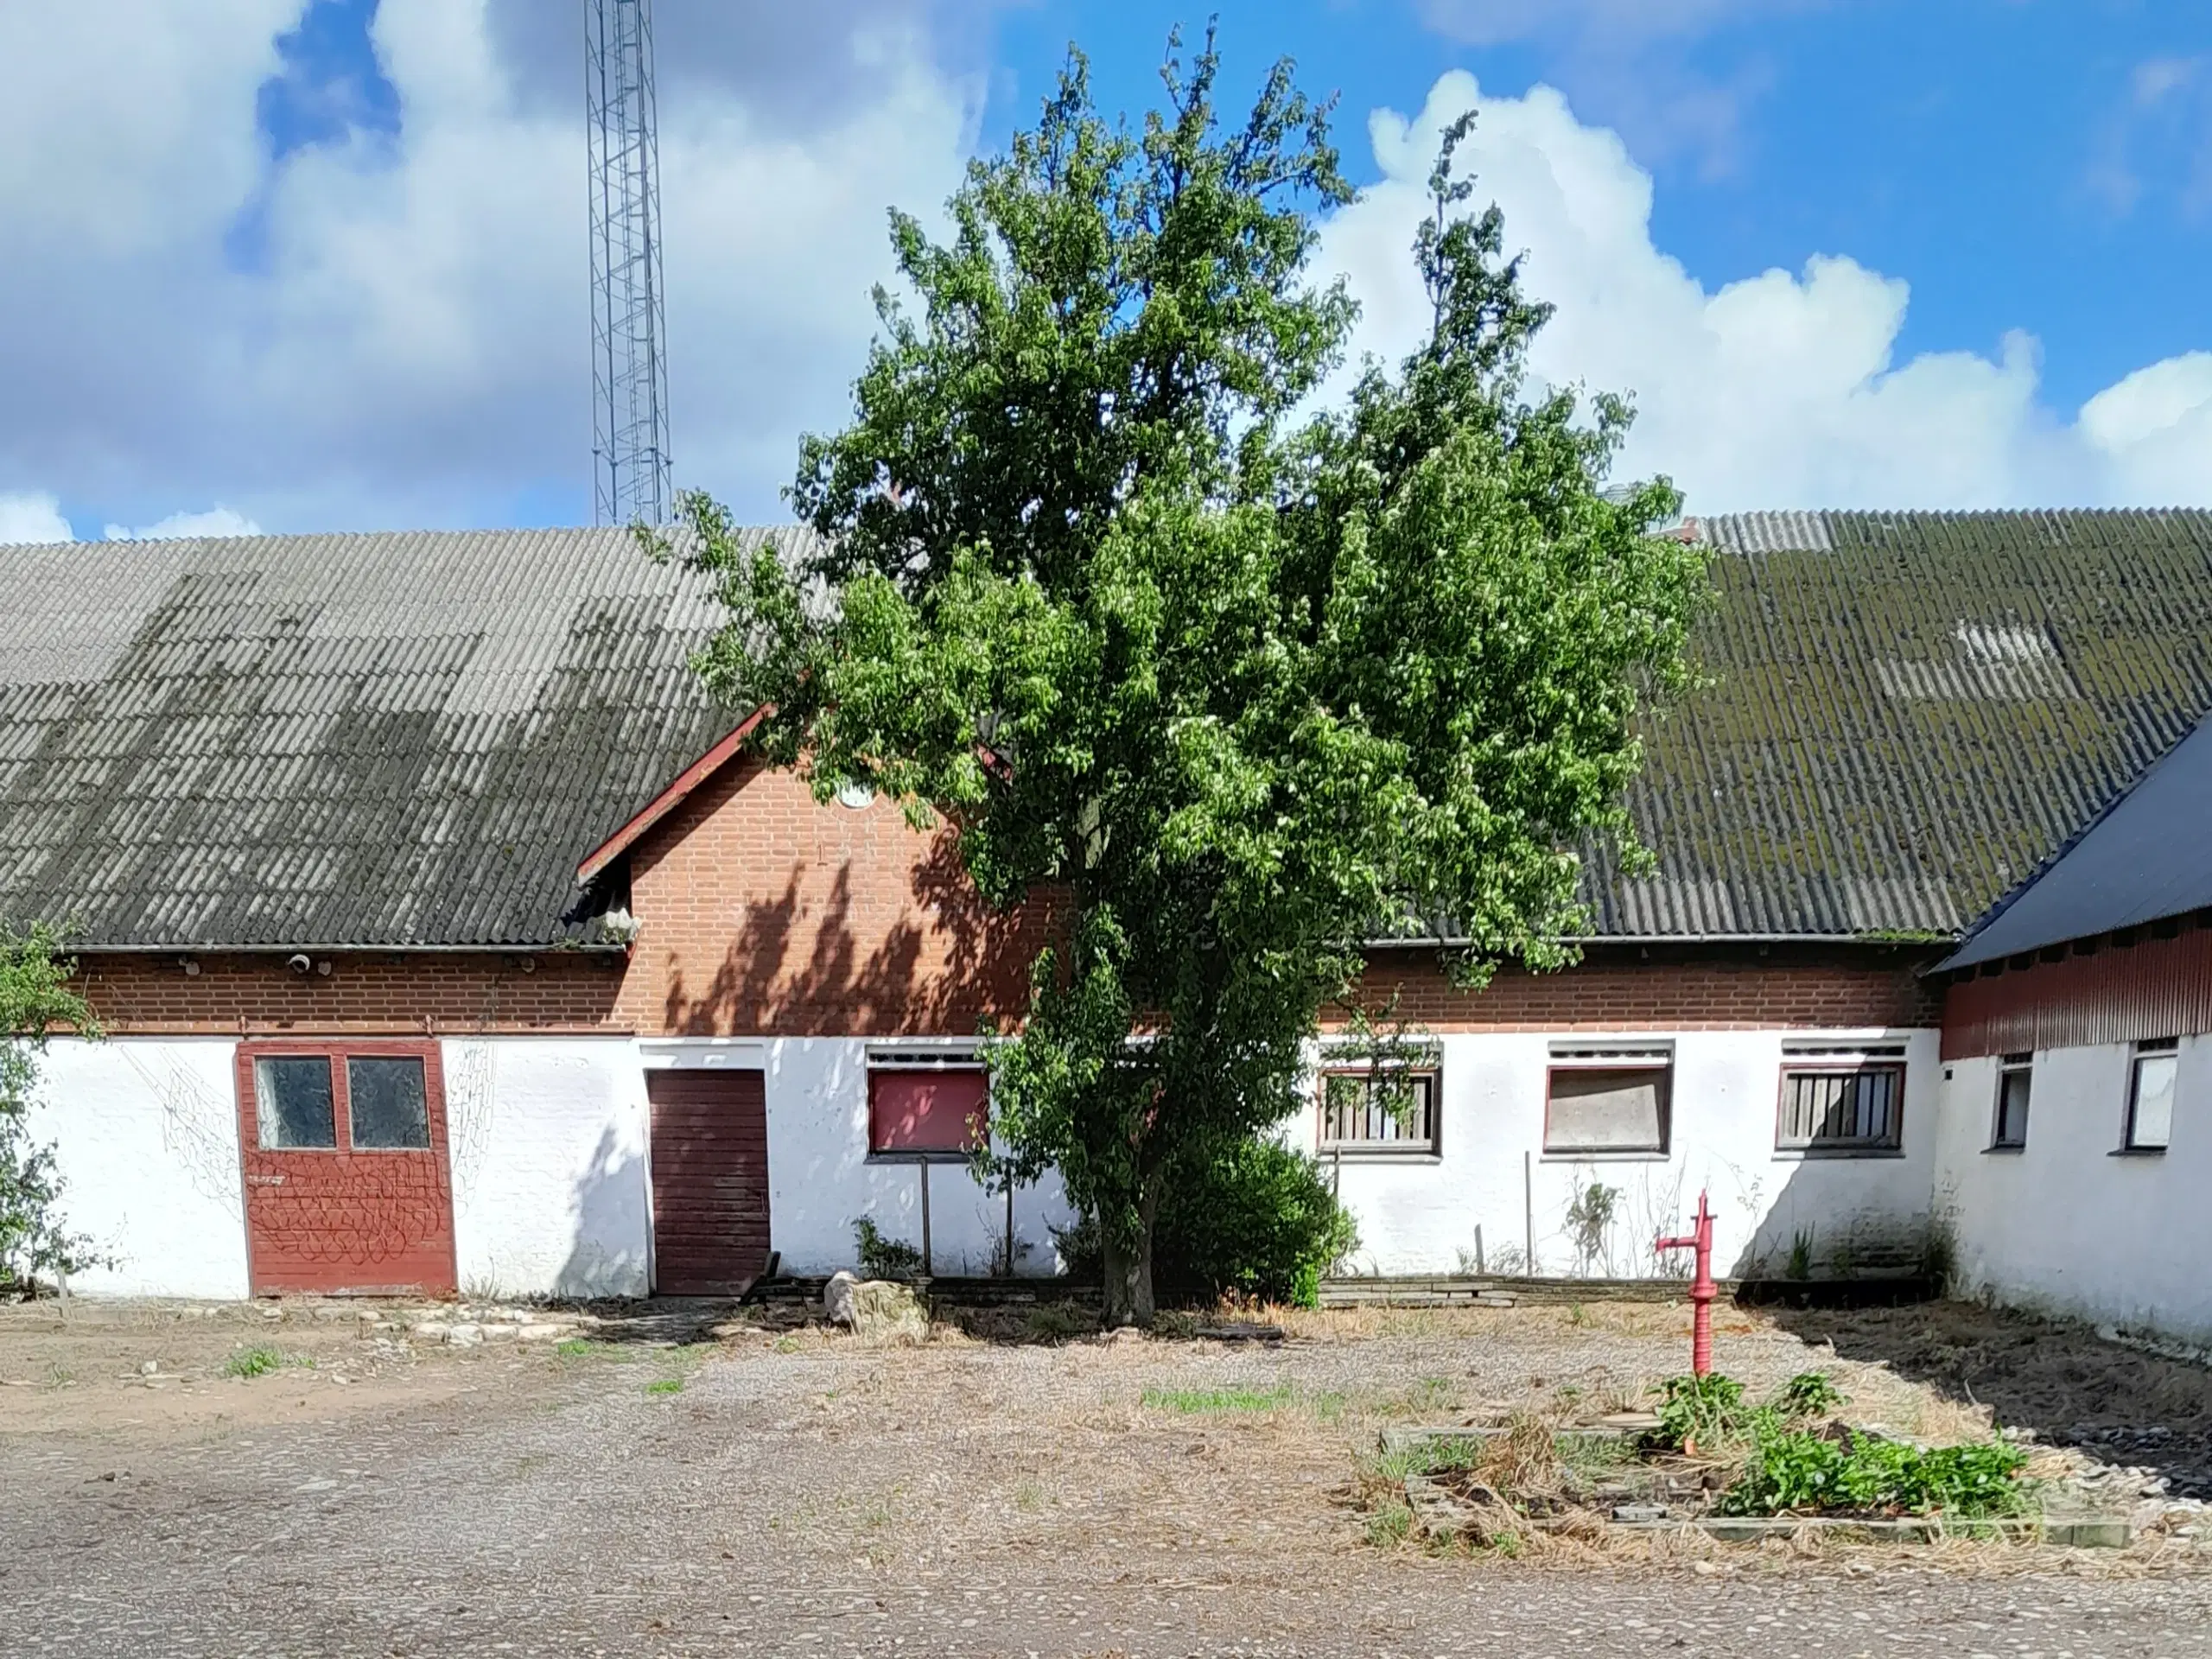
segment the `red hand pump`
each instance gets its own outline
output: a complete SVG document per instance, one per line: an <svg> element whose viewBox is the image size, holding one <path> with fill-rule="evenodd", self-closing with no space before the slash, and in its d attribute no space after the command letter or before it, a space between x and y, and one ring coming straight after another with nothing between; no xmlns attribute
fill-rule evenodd
<svg viewBox="0 0 2212 1659"><path fill-rule="evenodd" d="M1697 1375L1709 1374L1712 1370L1712 1339L1711 1309L1719 1290L1712 1274L1713 1228L1713 1216L1708 1207L1707 1193L1700 1192L1694 1233L1685 1236L1659 1236L1655 1242L1656 1250L1694 1249L1695 1269L1688 1294L1694 1310L1693 1372Z"/></svg>

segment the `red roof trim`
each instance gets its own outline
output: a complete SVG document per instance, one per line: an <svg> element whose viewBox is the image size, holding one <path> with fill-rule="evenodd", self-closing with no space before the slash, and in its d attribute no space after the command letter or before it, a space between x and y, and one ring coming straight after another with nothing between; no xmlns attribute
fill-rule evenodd
<svg viewBox="0 0 2212 1659"><path fill-rule="evenodd" d="M641 837L737 755L745 741L775 709L772 703L761 707L677 776L671 783L578 865L575 875L579 886L588 883L631 848Z"/></svg>

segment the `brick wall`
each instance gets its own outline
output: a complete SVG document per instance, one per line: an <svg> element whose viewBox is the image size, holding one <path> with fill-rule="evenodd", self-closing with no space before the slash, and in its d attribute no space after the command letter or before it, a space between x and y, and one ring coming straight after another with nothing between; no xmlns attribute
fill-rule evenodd
<svg viewBox="0 0 2212 1659"><path fill-rule="evenodd" d="M1597 947L1574 968L1546 976L1502 969L1485 989L1472 993L1453 988L1433 951L1399 950L1378 954L1360 989L1368 1007L1380 1009L1395 994L1399 1018L1435 1032L1599 1029L1698 1030L1936 1027L1941 1006L1918 976L1918 957L1886 947L1739 946Z"/></svg>
<svg viewBox="0 0 2212 1659"><path fill-rule="evenodd" d="M641 1031L691 1034L973 1034L982 1017L1015 1014L1027 1006L1027 966L1051 925L1049 905L1038 899L1011 917L991 915L967 886L949 831L916 833L896 807L880 798L861 809L817 804L801 780L747 762L726 767L652 830L632 853L631 909L642 925L615 1017Z"/></svg>
<svg viewBox="0 0 2212 1659"><path fill-rule="evenodd" d="M178 955L88 955L80 960L78 986L108 1029L119 1033L227 1034L313 1033L423 1035L480 1030L562 1033L604 1029L610 1023L624 973L622 958L547 951L531 957L495 954L356 952L317 957L331 964L330 975L291 973L281 954L206 954L191 957L200 971L188 976Z"/></svg>
<svg viewBox="0 0 2212 1659"><path fill-rule="evenodd" d="M631 954L338 953L329 974L292 975L279 955L203 955L189 976L174 955L86 957L81 986L104 1020L117 1032L429 1034L474 1031L740 1035L972 1035L982 1018L1017 1015L1027 1005L1027 964L1053 925L1050 902L1039 899L1012 917L992 916L967 888L948 832L918 834L890 804L817 805L800 780L742 762L712 778L632 849L630 906L641 926ZM1554 976L1503 972L1480 994L1453 989L1432 951L1395 950L1381 955L1362 993L1376 1007L1396 990L1403 1018L1433 1031L1935 1027L1939 1011L1914 971L1923 957L1902 947L1593 946L1583 965Z"/></svg>

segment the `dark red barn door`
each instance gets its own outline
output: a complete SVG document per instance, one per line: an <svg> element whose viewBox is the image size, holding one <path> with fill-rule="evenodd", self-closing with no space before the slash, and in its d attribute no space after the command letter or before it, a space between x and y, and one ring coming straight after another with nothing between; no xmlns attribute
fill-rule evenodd
<svg viewBox="0 0 2212 1659"><path fill-rule="evenodd" d="M436 1044L359 1041L347 1043L254 1042L239 1045L237 1071L251 1290L256 1293L452 1294L456 1287L453 1213L442 1083Z"/></svg>
<svg viewBox="0 0 2212 1659"><path fill-rule="evenodd" d="M764 1082L759 1071L687 1070L650 1071L646 1083L652 1110L651 1166L653 1193L655 1289L673 1295L731 1295L741 1294L766 1269L769 1249L769 1214Z"/></svg>

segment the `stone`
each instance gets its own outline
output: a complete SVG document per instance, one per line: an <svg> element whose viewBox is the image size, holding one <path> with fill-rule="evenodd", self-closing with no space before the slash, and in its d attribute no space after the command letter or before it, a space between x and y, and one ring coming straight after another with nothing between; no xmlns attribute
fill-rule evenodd
<svg viewBox="0 0 2212 1659"><path fill-rule="evenodd" d="M520 1328L511 1323L486 1322L480 1328L483 1339L488 1341L512 1341L518 1336Z"/></svg>
<svg viewBox="0 0 2212 1659"><path fill-rule="evenodd" d="M1664 1505L1651 1503L1624 1503L1616 1506L1612 1511L1612 1518L1615 1522L1628 1524L1652 1524L1668 1520L1669 1511Z"/></svg>
<svg viewBox="0 0 2212 1659"><path fill-rule="evenodd" d="M138 1368L139 1374L143 1376L153 1376L157 1375L159 1371L158 1361L150 1359L141 1363Z"/></svg>
<svg viewBox="0 0 2212 1659"><path fill-rule="evenodd" d="M484 1328L475 1323L456 1323L446 1331L444 1339L447 1344L455 1346L472 1346L480 1344L484 1339Z"/></svg>
<svg viewBox="0 0 2212 1659"><path fill-rule="evenodd" d="M927 1339L927 1318L911 1287L885 1281L858 1281L847 1272L834 1275L824 1291L824 1314L831 1322L845 1325L861 1340L875 1344L918 1343Z"/></svg>
<svg viewBox="0 0 2212 1659"><path fill-rule="evenodd" d="M576 1328L567 1324L531 1324L515 1329L514 1334L518 1340L529 1343L544 1343L557 1342L572 1337Z"/></svg>
<svg viewBox="0 0 2212 1659"><path fill-rule="evenodd" d="M425 1342L442 1343L447 1341L453 1327L448 1322L439 1320L421 1320L410 1326L410 1334Z"/></svg>

